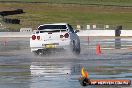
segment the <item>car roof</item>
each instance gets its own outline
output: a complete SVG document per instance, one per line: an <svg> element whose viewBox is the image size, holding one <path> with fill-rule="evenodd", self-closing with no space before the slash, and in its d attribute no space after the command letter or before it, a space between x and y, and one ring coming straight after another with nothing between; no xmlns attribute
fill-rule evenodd
<svg viewBox="0 0 132 88"><path fill-rule="evenodd" d="M39 26L48 25L67 25L69 23L48 23L50 24L45 24Z"/></svg>

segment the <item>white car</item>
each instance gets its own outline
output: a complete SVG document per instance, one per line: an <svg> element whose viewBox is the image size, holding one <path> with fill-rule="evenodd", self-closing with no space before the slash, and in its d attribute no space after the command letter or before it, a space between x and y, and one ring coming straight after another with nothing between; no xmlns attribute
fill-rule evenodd
<svg viewBox="0 0 132 88"><path fill-rule="evenodd" d="M40 25L37 29L37 31L32 34L30 40L30 44L31 52L35 53L37 55L42 55L46 54L49 50L66 49L67 49L73 52L73 53L78 55L79 53L80 55L80 40L77 34L76 35L77 31L74 31L72 27L70 27L72 26L66 23L54 23L52 24L46 24Z"/></svg>

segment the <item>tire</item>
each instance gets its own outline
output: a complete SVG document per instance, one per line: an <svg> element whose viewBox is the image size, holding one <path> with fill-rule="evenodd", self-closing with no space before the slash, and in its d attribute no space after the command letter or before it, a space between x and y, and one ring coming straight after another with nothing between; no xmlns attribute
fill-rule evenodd
<svg viewBox="0 0 132 88"><path fill-rule="evenodd" d="M40 55L39 54L38 49L37 51L33 51L33 54L36 56Z"/></svg>
<svg viewBox="0 0 132 88"><path fill-rule="evenodd" d="M80 54L80 43L76 46L75 50L75 54L78 55Z"/></svg>
<svg viewBox="0 0 132 88"><path fill-rule="evenodd" d="M80 43L75 43L75 41L73 41L71 45L71 49L73 53L73 54L78 55L80 54Z"/></svg>
<svg viewBox="0 0 132 88"><path fill-rule="evenodd" d="M44 54L43 50L38 50L38 52L39 56L45 55Z"/></svg>
<svg viewBox="0 0 132 88"><path fill-rule="evenodd" d="M35 56L41 56L45 55L45 51L41 49L38 50L33 52Z"/></svg>

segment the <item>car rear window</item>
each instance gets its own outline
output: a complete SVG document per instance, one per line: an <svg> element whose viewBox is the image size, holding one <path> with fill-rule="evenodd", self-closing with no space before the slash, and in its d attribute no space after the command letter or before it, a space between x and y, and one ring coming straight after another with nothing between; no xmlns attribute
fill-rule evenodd
<svg viewBox="0 0 132 88"><path fill-rule="evenodd" d="M37 29L39 30L52 29L67 29L66 25L43 25L45 26L41 26Z"/></svg>

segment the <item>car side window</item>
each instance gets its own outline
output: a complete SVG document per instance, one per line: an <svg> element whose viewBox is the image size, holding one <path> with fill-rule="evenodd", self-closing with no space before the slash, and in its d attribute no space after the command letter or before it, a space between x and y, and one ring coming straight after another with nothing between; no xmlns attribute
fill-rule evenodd
<svg viewBox="0 0 132 88"><path fill-rule="evenodd" d="M71 25L68 24L69 30L70 32L74 33L74 30Z"/></svg>

